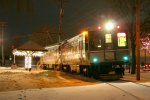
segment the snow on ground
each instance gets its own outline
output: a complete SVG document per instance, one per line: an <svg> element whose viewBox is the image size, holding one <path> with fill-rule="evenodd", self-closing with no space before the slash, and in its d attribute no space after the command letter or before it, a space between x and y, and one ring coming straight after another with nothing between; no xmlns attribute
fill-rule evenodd
<svg viewBox="0 0 150 100"><path fill-rule="evenodd" d="M5 92L1 92L0 95L1 100L137 100L139 99L135 97L116 88L109 85L105 83L100 83L95 85L81 86L70 87L52 88L34 89L17 91Z"/></svg>
<svg viewBox="0 0 150 100"><path fill-rule="evenodd" d="M143 81L135 81L135 75L131 75L127 73L126 74L122 80L126 80L128 81L123 81L107 82L103 82L95 80L90 78L84 77L77 75L73 75L65 73L59 71L55 71L49 70L50 71L42 70L38 70L34 69L30 71L32 72L27 71L23 68L13 69L0 67L0 100L142 100L149 100L150 96L150 95L147 94L150 92L149 81L149 72L145 73L145 72L141 74L141 80ZM127 82L131 80L132 82Z"/></svg>
<svg viewBox="0 0 150 100"><path fill-rule="evenodd" d="M95 84L99 83L96 80L83 77L84 78L80 79L71 75L69 75L59 71L55 71L37 70L31 70L31 72L27 71L23 69L8 69L10 68L2 69L1 67L0 72L0 92L5 91L23 90L30 89L38 89L45 88L60 87L84 85Z"/></svg>

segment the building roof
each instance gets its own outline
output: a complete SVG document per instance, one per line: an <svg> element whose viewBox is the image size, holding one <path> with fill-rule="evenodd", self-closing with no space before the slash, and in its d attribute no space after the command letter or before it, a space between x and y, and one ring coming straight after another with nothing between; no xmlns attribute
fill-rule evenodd
<svg viewBox="0 0 150 100"><path fill-rule="evenodd" d="M23 50L36 51L46 51L46 49L38 44L32 41L29 41L17 48L17 50Z"/></svg>

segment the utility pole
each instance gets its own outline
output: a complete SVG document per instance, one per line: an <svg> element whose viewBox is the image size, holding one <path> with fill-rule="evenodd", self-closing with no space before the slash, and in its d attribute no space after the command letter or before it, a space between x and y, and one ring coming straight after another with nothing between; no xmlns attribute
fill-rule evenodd
<svg viewBox="0 0 150 100"><path fill-rule="evenodd" d="M5 57L4 54L4 31L6 24L6 22L0 22L1 35L1 48L2 58L2 62L1 63L3 67L4 64Z"/></svg>
<svg viewBox="0 0 150 100"><path fill-rule="evenodd" d="M64 12L64 0L59 0L59 11L60 9L59 16L59 46L60 44L59 48L60 58L59 56L60 62L60 67L62 67L62 47L61 42L62 28L62 19Z"/></svg>
<svg viewBox="0 0 150 100"><path fill-rule="evenodd" d="M137 69L136 67L137 70L136 75L136 79L139 80L140 80L140 0L136 0L136 65Z"/></svg>
<svg viewBox="0 0 150 100"><path fill-rule="evenodd" d="M59 11L60 9L59 16L59 44L61 41L62 29L62 19L64 12L64 0L59 0Z"/></svg>

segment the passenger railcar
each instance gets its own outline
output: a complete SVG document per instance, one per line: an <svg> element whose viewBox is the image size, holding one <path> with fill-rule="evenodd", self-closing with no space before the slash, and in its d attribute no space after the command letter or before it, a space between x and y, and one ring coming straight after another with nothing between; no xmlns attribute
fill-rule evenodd
<svg viewBox="0 0 150 100"><path fill-rule="evenodd" d="M128 41L127 33L120 31L122 32L116 31L111 32L99 31L86 31L82 33L67 40L65 40L60 43L55 45L47 46L46 48L48 51L41 59L40 61L42 65L46 65L46 68L60 69L63 71L77 73L83 74L87 76L99 77L100 73L102 75L108 75L115 74L113 75L120 74L121 76L121 73L117 73L116 69L118 67L122 68L123 64L129 60ZM61 65L61 67L59 66L57 65Z"/></svg>

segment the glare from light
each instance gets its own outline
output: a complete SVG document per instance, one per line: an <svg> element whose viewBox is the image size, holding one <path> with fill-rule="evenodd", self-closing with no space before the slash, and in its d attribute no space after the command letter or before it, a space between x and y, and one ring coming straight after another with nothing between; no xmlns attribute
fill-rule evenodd
<svg viewBox="0 0 150 100"><path fill-rule="evenodd" d="M101 28L101 26L98 26L99 31Z"/></svg>
<svg viewBox="0 0 150 100"><path fill-rule="evenodd" d="M126 56L125 55L124 60L128 60L128 57Z"/></svg>
<svg viewBox="0 0 150 100"><path fill-rule="evenodd" d="M88 34L88 31L84 31L83 30L82 35L84 35L84 36Z"/></svg>
<svg viewBox="0 0 150 100"><path fill-rule="evenodd" d="M109 21L109 22L105 24L105 26L106 30L110 30L114 29L114 24L113 23Z"/></svg>
<svg viewBox="0 0 150 100"><path fill-rule="evenodd" d="M119 29L120 27L118 24L117 28Z"/></svg>
<svg viewBox="0 0 150 100"><path fill-rule="evenodd" d="M95 58L94 57L93 62L97 62L98 60L99 59Z"/></svg>

